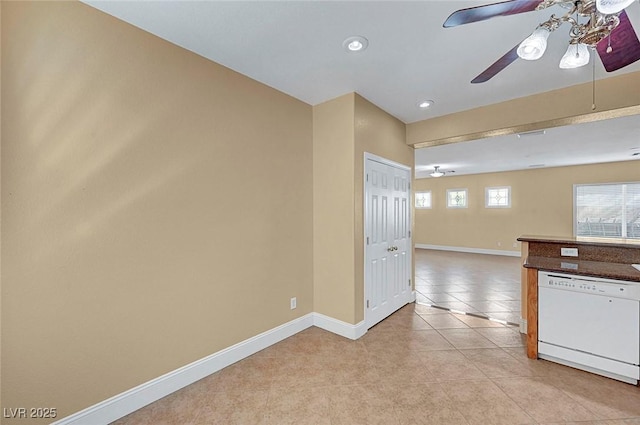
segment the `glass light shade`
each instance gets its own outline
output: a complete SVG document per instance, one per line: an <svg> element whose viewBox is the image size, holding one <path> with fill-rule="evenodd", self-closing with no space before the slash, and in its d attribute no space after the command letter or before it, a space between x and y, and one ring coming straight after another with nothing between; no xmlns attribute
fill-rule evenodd
<svg viewBox="0 0 640 425"><path fill-rule="evenodd" d="M440 177L444 175L444 172L442 172L439 170L439 166L434 166L434 171L431 173L430 174L431 177Z"/></svg>
<svg viewBox="0 0 640 425"><path fill-rule="evenodd" d="M596 7L599 12L605 14L613 14L617 13L621 11L633 3L636 0L596 0Z"/></svg>
<svg viewBox="0 0 640 425"><path fill-rule="evenodd" d="M575 44L570 44L566 52L562 58L559 65L560 68L565 69L577 68L585 65L589 63L590 58L590 54L587 45L580 43Z"/></svg>
<svg viewBox="0 0 640 425"><path fill-rule="evenodd" d="M544 28L538 28L520 44L517 50L517 53L520 58L527 60L538 60L545 52L550 31Z"/></svg>

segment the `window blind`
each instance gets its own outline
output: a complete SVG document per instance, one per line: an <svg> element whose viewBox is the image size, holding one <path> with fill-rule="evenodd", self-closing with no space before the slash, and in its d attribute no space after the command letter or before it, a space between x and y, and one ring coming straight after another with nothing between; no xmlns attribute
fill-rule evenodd
<svg viewBox="0 0 640 425"><path fill-rule="evenodd" d="M629 238L640 239L640 182L632 183L599 184L587 185L576 185L574 203L576 236L604 237L615 238Z"/></svg>

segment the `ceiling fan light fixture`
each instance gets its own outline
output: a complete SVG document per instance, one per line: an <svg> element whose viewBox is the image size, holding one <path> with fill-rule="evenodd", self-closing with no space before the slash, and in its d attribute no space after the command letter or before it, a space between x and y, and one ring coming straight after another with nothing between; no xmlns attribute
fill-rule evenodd
<svg viewBox="0 0 640 425"><path fill-rule="evenodd" d="M599 12L603 14L613 14L617 13L621 11L633 3L636 0L596 0L596 7Z"/></svg>
<svg viewBox="0 0 640 425"><path fill-rule="evenodd" d="M567 49L558 66L562 69L571 69L580 67L588 64L590 59L590 55L588 47L584 44L580 43L570 44Z"/></svg>
<svg viewBox="0 0 640 425"><path fill-rule="evenodd" d="M430 172L430 176L435 178L443 176L445 173L439 170L439 166L435 166L434 169L434 170L431 174Z"/></svg>
<svg viewBox="0 0 640 425"><path fill-rule="evenodd" d="M538 60L544 53L547 46L547 40L550 34L549 30L543 27L539 27L528 37L520 44L517 50L517 53L520 58L527 60Z"/></svg>

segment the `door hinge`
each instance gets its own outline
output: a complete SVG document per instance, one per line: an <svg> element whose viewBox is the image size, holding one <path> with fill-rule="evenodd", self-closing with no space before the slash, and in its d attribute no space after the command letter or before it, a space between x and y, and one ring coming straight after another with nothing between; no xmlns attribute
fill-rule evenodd
<svg viewBox="0 0 640 425"><path fill-rule="evenodd" d="M411 286L411 279L408 279L408 286Z"/></svg>
<svg viewBox="0 0 640 425"><path fill-rule="evenodd" d="M366 244L369 245L369 237L366 237Z"/></svg>
<svg viewBox="0 0 640 425"><path fill-rule="evenodd" d="M408 235L410 239L411 236L411 231L408 231Z"/></svg>
<svg viewBox="0 0 640 425"><path fill-rule="evenodd" d="M369 300L367 300L366 303L366 308L369 308L370 302L369 304Z"/></svg>
<svg viewBox="0 0 640 425"><path fill-rule="evenodd" d="M369 176L368 172L366 175L366 182L368 182Z"/></svg>

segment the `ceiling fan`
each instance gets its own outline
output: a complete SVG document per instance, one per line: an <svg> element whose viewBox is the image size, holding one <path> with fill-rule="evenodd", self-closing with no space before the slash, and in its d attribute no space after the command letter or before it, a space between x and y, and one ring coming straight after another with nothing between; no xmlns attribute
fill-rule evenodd
<svg viewBox="0 0 640 425"><path fill-rule="evenodd" d="M471 81L473 84L486 82L519 58L527 60L537 60L544 54L549 34L566 22L571 24L569 46L560 63L560 68L575 68L589 63L589 50L596 50L607 72L612 72L640 60L640 42L624 9L636 0L511 0L502 2L458 10L449 16L443 26L447 28L485 20L499 16L506 16L544 9L552 6L559 5L567 10L565 14L559 17L553 15L546 21L540 24L531 35L513 48Z"/></svg>
<svg viewBox="0 0 640 425"><path fill-rule="evenodd" d="M454 170L446 171L442 171L440 170L440 166L434 166L434 171L429 174L430 176L435 178L444 176L447 173L455 173L455 171Z"/></svg>

